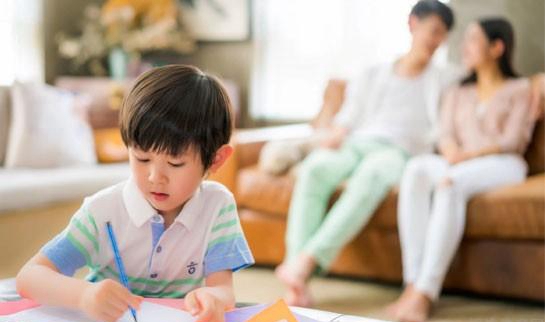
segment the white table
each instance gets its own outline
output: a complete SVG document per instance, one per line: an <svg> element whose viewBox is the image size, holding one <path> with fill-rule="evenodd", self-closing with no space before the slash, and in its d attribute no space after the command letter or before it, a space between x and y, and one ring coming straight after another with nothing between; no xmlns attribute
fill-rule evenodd
<svg viewBox="0 0 545 322"><path fill-rule="evenodd" d="M297 307L290 307L292 311L298 314L303 315L315 320L323 322L384 322L384 321L373 319L355 316L351 315L347 315L331 312L313 309Z"/></svg>

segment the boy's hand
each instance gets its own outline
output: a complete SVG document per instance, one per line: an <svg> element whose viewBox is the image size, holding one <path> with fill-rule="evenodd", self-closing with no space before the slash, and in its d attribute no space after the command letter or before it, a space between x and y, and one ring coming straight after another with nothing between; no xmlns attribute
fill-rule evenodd
<svg viewBox="0 0 545 322"><path fill-rule="evenodd" d="M224 322L225 306L218 298L204 288L199 288L188 293L185 298L185 305L188 311L194 316L196 316L196 322Z"/></svg>
<svg viewBox="0 0 545 322"><path fill-rule="evenodd" d="M102 321L113 322L118 320L130 306L138 310L143 299L142 297L131 294L124 286L117 282L110 279L107 279L96 283L89 283L80 296L79 303L79 308L92 318Z"/></svg>

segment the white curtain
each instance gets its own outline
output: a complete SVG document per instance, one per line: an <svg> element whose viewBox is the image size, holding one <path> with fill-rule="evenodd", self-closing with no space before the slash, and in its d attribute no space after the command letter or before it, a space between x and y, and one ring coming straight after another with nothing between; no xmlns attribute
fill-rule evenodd
<svg viewBox="0 0 545 322"><path fill-rule="evenodd" d="M44 56L43 33L43 1L35 0L0 0L0 42L2 45L0 52L0 85L9 85L16 79L24 81L44 81Z"/></svg>
<svg viewBox="0 0 545 322"><path fill-rule="evenodd" d="M410 45L410 34L408 28L408 15L416 0L255 0L253 26L255 49L251 91L250 110L254 119L295 120L310 119L319 111L324 87L328 79L334 77L350 79L354 77L365 67L376 63L390 61L407 50Z"/></svg>

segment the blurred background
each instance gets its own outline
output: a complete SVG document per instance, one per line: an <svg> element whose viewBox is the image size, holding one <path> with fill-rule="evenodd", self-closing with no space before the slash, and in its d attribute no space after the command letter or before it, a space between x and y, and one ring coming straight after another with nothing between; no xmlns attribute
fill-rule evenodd
<svg viewBox="0 0 545 322"><path fill-rule="evenodd" d="M310 125L324 107L324 93L331 79L350 80L366 67L395 59L409 49L408 14L415 0L1 0L0 5L0 189L0 285L7 285L21 266L40 246L64 227L85 196L128 177L127 151L120 140L117 114L124 95L139 74L155 66L175 63L192 64L221 78L230 94L236 119L235 156L211 179L221 181L235 193L244 229L259 266L236 276L239 300L247 302L268 302L283 295L283 288L275 281L271 268L282 260L285 220L293 184L291 175L273 176L260 172L257 166L262 146L273 140L309 137ZM441 312L433 319L453 321L543 321L545 242L545 192L543 120L540 122L527 156L533 176L523 188L491 193L469 204L470 213L499 213L494 206L509 210L507 215L472 220L473 230L466 236L446 283L447 296L440 303ZM317 308L356 315L380 317L380 309L399 294L401 267L395 220L395 199L387 199L378 211L380 217L341 255L330 276L313 280L311 287L317 295ZM545 71L545 0L451 0L445 2L453 9L456 21L447 41L433 56L437 65L461 65L461 44L465 27L477 18L500 15L507 18L514 26L516 43L514 67L524 77ZM13 97L13 84L22 84L24 91ZM386 244L392 252L380 249Z"/></svg>

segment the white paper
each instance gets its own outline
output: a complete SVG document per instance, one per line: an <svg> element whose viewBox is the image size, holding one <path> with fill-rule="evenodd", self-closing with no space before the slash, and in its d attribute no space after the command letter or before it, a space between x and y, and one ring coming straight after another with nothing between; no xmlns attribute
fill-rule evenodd
<svg viewBox="0 0 545 322"><path fill-rule="evenodd" d="M28 322L37 322L41 321L46 322L96 322L91 319L87 318L82 312L57 307L47 306L40 306L40 307L27 310L18 313L7 317L7 322L17 322L21 321Z"/></svg>
<svg viewBox="0 0 545 322"><path fill-rule="evenodd" d="M42 306L37 308L26 310L10 316L5 320L0 316L0 321L13 322L98 322L87 317L82 312L63 308L47 306ZM151 322L155 321L168 322L194 322L196 319L187 312L157 304L147 302L143 302L140 308L137 312L137 316L138 322ZM129 310L117 322L135 322Z"/></svg>
<svg viewBox="0 0 545 322"><path fill-rule="evenodd" d="M137 312L137 318L138 322L152 322L156 321L167 322L193 322L197 319L188 313L188 312L157 304L147 302L143 302L140 308ZM120 322L135 322L129 310L117 321Z"/></svg>

